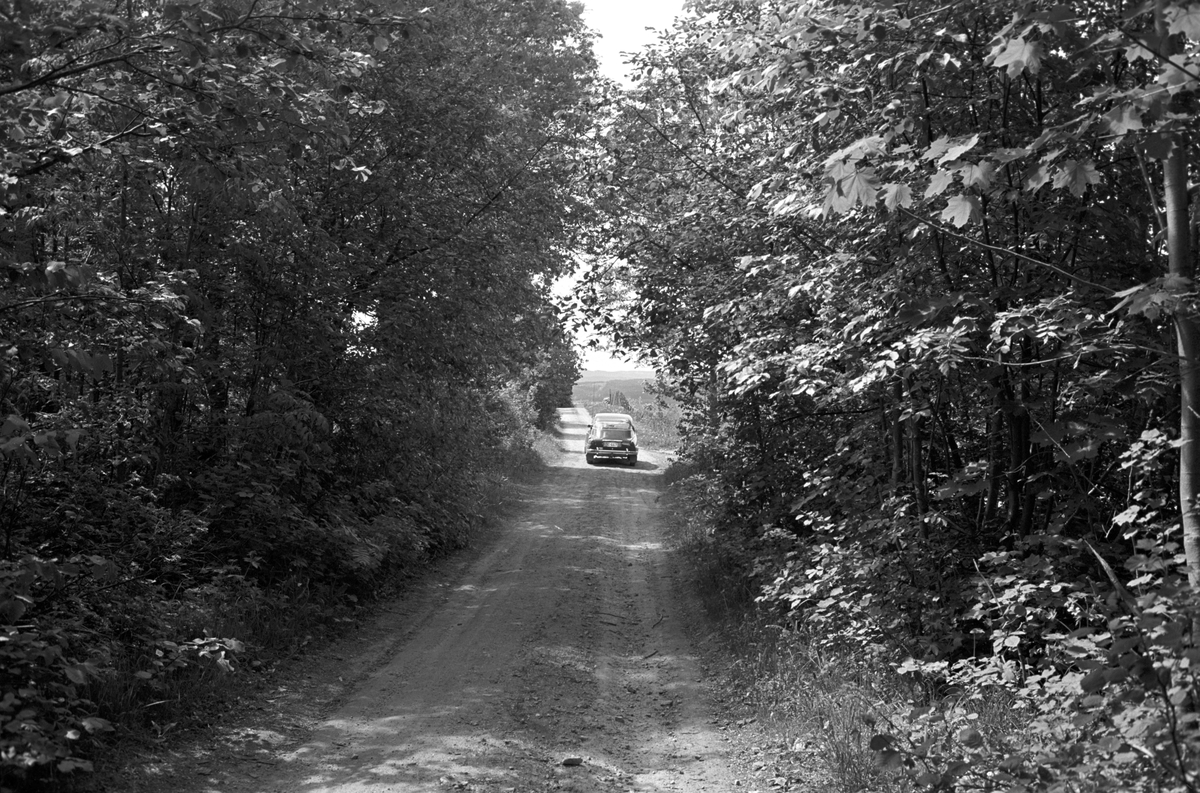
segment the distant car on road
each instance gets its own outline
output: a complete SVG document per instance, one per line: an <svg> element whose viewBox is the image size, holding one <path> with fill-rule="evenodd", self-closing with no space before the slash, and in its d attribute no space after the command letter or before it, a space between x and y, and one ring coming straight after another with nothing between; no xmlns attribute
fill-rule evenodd
<svg viewBox="0 0 1200 793"><path fill-rule="evenodd" d="M632 417L625 413L598 413L593 418L588 430L584 447L585 456L587 464L593 464L599 460L614 460L624 462L631 466L636 465L638 452L637 437Z"/></svg>

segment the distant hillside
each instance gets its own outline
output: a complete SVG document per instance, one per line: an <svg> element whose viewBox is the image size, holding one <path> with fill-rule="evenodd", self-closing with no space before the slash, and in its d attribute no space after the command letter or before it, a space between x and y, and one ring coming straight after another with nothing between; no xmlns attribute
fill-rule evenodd
<svg viewBox="0 0 1200 793"><path fill-rule="evenodd" d="M654 398L645 392L646 385L654 381L653 373L623 372L611 372L607 373L588 373L575 384L573 391L573 400L587 407L600 403L619 392L633 405L654 402ZM588 379L587 374L607 375Z"/></svg>
<svg viewBox="0 0 1200 793"><path fill-rule="evenodd" d="M621 404L622 396L637 424L641 441L645 445L658 448L674 448L677 443L676 426L679 419L679 410L672 400L667 400L667 405L660 405L657 397L647 392L646 387L654 382L655 376L653 371L585 371L573 389L573 399L575 403L593 413L606 410L626 410L625 404Z"/></svg>
<svg viewBox="0 0 1200 793"><path fill-rule="evenodd" d="M653 380L655 376L654 372L650 370L616 371L589 370L583 372L577 383L591 383L599 381L644 379Z"/></svg>

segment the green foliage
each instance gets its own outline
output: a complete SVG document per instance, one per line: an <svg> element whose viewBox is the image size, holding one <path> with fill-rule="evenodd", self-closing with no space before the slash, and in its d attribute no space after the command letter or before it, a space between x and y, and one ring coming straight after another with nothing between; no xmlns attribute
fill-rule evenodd
<svg viewBox="0 0 1200 793"><path fill-rule="evenodd" d="M524 0L499 7L457 1L432 7L358 0L333 7L315 0L191 3L34 0L0 8L0 266L8 276L0 297L0 615L5 669L0 688L0 775L30 781L88 769L99 741L125 737L147 719L211 695L244 658L283 652L314 625L330 624L436 554L464 545L483 519L508 459L529 457L536 424L560 405L579 368L550 295L551 281L574 266L568 251L587 215L575 185L580 136L587 129L593 62L577 10L561 0Z"/></svg>
<svg viewBox="0 0 1200 793"><path fill-rule="evenodd" d="M556 420L558 408L569 407L573 404L573 387L581 373L581 360L578 352L564 333L556 338L536 364L528 369L523 385L531 397L535 414L532 424L543 430L551 430Z"/></svg>
<svg viewBox="0 0 1200 793"><path fill-rule="evenodd" d="M633 353L655 362L683 409L683 489L701 505L710 551L723 559L737 600L745 595L801 641L893 667L927 689L918 709L890 707L874 747L900 789L1195 789L1200 745L1191 706L1196 537L1180 531L1196 489L1186 439L1173 429L1191 409L1190 365L1175 358L1176 330L1195 320L1191 278L1167 267L1169 234L1160 196L1168 156L1194 153L1197 40L1190 5L1169 0L1132 9L1113 3L862 3L706 0L671 34L639 56L640 80L613 103L593 194L613 233L596 243L598 266L582 299ZM974 728L980 702L1011 702L1015 719L995 731Z"/></svg>

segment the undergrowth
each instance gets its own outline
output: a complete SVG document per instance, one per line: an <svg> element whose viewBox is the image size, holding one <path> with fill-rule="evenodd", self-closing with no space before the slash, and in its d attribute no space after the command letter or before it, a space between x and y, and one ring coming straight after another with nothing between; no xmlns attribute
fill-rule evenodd
<svg viewBox="0 0 1200 793"><path fill-rule="evenodd" d="M774 789L819 789L823 791L901 793L918 790L994 790L1023 789L979 779L962 780L969 768L946 759L957 751L965 756L987 754L1000 760L1014 754L1034 714L1013 692L996 686L965 687L946 684L946 680L881 661L878 653L863 653L780 619L779 612L763 605L753 585L751 569L743 554L733 553L713 526L713 514L705 510L706 499L696 490L706 486L689 465L676 463L666 473L672 541L690 564L691 579L721 640L721 681L725 698L741 707L764 728L770 746L775 747L775 764L758 771ZM904 736L905 751L883 743L880 736Z"/></svg>
<svg viewBox="0 0 1200 793"><path fill-rule="evenodd" d="M873 725L920 692L891 674L881 674L850 657L820 647L774 621L772 616L756 606L747 579L745 565L723 549L699 500L688 496L687 467L676 463L665 474L670 487L666 498L673 543L687 558L693 584L721 641L721 683L726 699L737 703L764 727L771 744L778 748L781 761L793 761L805 770L804 784L828 791L900 790L892 776L881 769L870 746Z"/></svg>
<svg viewBox="0 0 1200 793"><path fill-rule="evenodd" d="M809 764L824 790L870 791L1196 791L1197 723L1195 664L1200 657L1190 638L1200 609L1178 570L1178 545L1166 534L1145 536L1120 574L1088 544L1038 537L976 559L973 575L921 596L920 583L936 580L932 554L905 552L890 560L879 527L831 541L831 532L803 539L769 527L753 533L719 510L726 493L692 463L670 469L676 543L692 562L695 578L725 641L729 695L753 710L773 734L783 757ZM1095 559L1108 583L1082 582L1063 573L1086 564ZM906 547L921 548L911 536Z"/></svg>
<svg viewBox="0 0 1200 793"><path fill-rule="evenodd" d="M468 545L513 499L514 487L537 476L556 443L518 408L496 413L508 422L460 471L441 473L441 482L401 499L396 483L367 484L355 491L356 499L330 497L320 508L302 514L293 502L262 493L251 509L190 511L145 488L138 493L98 478L75 481L76 491L54 491L54 501L30 499L25 506L29 552L0 566L0 792L85 788L96 761L117 762L139 746L166 741L192 727L215 723L257 677L298 652L314 652L367 613L364 607L394 593L435 558Z"/></svg>

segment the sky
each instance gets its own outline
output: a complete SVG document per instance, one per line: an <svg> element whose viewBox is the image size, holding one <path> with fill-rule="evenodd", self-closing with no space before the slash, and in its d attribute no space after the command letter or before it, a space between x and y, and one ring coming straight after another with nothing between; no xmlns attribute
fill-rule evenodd
<svg viewBox="0 0 1200 793"><path fill-rule="evenodd" d="M601 73L623 83L627 70L620 53L636 51L657 38L656 30L663 31L670 28L676 16L681 15L684 0L584 0L584 21L600 36L594 47Z"/></svg>
<svg viewBox="0 0 1200 793"><path fill-rule="evenodd" d="M594 48L602 74L620 83L628 84L626 79L628 68L621 56L621 52L635 52L657 39L657 31L664 31L670 28L675 18L682 13L684 0L584 0L584 20L598 35ZM584 370L626 371L643 368L635 362L620 360L602 351L587 350L584 356Z"/></svg>

